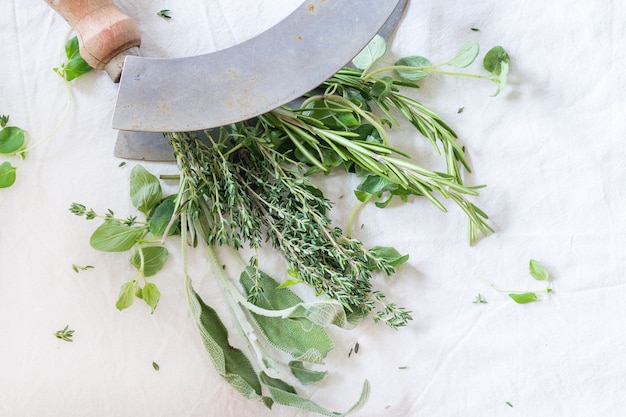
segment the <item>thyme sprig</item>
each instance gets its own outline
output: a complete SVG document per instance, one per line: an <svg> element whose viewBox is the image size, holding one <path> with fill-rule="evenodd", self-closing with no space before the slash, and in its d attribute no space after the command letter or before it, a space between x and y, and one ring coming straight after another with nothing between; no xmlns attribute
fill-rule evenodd
<svg viewBox="0 0 626 417"><path fill-rule="evenodd" d="M301 171L306 168L302 163L290 159L256 136L259 125L242 126L229 132L222 130L217 138L208 136L211 147L192 134L176 133L168 134L177 156L182 175L179 202L186 202L184 210L191 216L187 225L192 236L205 236L207 245L224 245L239 247L245 242L254 247L259 246L265 238L284 254L291 274L318 292L340 302L353 320L357 321L372 312L375 319L384 321L392 327L404 326L410 318L410 313L404 309L385 302L383 293L373 290L371 283L372 273L379 270L391 275L395 268L385 257L365 248L362 242L347 237L340 228L333 227L327 213L332 205Z"/></svg>

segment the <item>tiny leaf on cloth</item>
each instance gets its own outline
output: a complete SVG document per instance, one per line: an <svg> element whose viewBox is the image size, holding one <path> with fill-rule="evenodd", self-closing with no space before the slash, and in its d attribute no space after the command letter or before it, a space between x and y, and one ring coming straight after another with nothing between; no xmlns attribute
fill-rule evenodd
<svg viewBox="0 0 626 417"><path fill-rule="evenodd" d="M516 303L521 304L526 304L538 301L538 299L537 295L533 292L528 292L524 293L516 293L508 294L510 298L512 298Z"/></svg>
<svg viewBox="0 0 626 417"><path fill-rule="evenodd" d="M536 260L531 259L529 263L529 269L531 276L535 279L539 281L549 281L549 274L546 268Z"/></svg>
<svg viewBox="0 0 626 417"><path fill-rule="evenodd" d="M67 62L63 63L60 68L54 68L54 71L67 80L70 81L92 70L92 67L81 57L79 49L79 43L77 38L75 35L73 38L69 39L65 45L65 50Z"/></svg>

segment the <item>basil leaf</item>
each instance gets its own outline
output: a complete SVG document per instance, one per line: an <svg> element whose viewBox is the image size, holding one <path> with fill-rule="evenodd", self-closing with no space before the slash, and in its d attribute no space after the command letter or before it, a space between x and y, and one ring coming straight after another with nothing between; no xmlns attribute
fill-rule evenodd
<svg viewBox="0 0 626 417"><path fill-rule="evenodd" d="M120 292L118 299L116 303L116 308L120 310L120 311L131 306L133 303L136 294L137 282L133 280L123 284L121 287Z"/></svg>
<svg viewBox="0 0 626 417"><path fill-rule="evenodd" d="M25 142L25 131L19 127L12 126L6 127L0 130L0 153L5 154L12 154L21 149Z"/></svg>
<svg viewBox="0 0 626 417"><path fill-rule="evenodd" d="M81 57L79 49L79 43L76 36L67 41L65 45L65 52L68 61L60 66L62 67L53 69L60 75L68 81L70 81L90 71L93 68Z"/></svg>
<svg viewBox="0 0 626 417"><path fill-rule="evenodd" d="M165 232L174 214L175 208L175 203L169 199L165 199L155 209L148 222L150 232L155 236L162 236ZM179 223L179 219L176 219L169 231L168 235L172 235L175 234Z"/></svg>
<svg viewBox="0 0 626 417"><path fill-rule="evenodd" d="M90 239L90 245L97 250L107 252L122 252L130 249L145 235L145 227L130 227L115 221L106 221L95 230Z"/></svg>
<svg viewBox="0 0 626 417"><path fill-rule="evenodd" d="M155 284L151 283L146 283L142 290L142 297L145 302L151 307L151 313L153 313L156 308L158 303L160 299L160 292Z"/></svg>
<svg viewBox="0 0 626 417"><path fill-rule="evenodd" d="M431 67L432 63L426 58L421 56L410 56L401 59L396 62L395 65L398 66L415 67L415 69L399 69L395 70L395 71L399 77L412 81L420 81L428 75L428 72L422 71L417 68L424 68Z"/></svg>
<svg viewBox="0 0 626 417"><path fill-rule="evenodd" d="M469 41L464 44L461 48L451 60L447 62L447 66L448 65L459 68L464 68L472 64L475 60L479 53L480 48L478 43L474 41Z"/></svg>
<svg viewBox="0 0 626 417"><path fill-rule="evenodd" d="M386 40L381 36L377 34L359 54L352 60L352 64L358 69L363 70L367 69L373 64L381 57L385 54L387 46Z"/></svg>
<svg viewBox="0 0 626 417"><path fill-rule="evenodd" d="M161 270L168 258L169 253L165 247L157 246L150 246L148 247L140 247L136 250L131 259L131 264L141 271L145 277L153 276ZM143 266L142 263L142 257L143 259Z"/></svg>
<svg viewBox="0 0 626 417"><path fill-rule="evenodd" d="M509 297L513 299L516 303L521 304L525 304L535 302L539 299L538 298L536 294L532 292L526 292L528 293L513 294L509 294Z"/></svg>
<svg viewBox="0 0 626 417"><path fill-rule="evenodd" d="M5 162L0 165L0 188L7 188L11 186L15 183L16 179L16 169L10 162Z"/></svg>
<svg viewBox="0 0 626 417"><path fill-rule="evenodd" d="M159 204L162 198L162 192L160 183L157 177L148 172L142 165L136 165L131 172L130 185L130 193L132 204L139 210L145 214L148 215L157 204Z"/></svg>
<svg viewBox="0 0 626 417"><path fill-rule="evenodd" d="M549 281L549 274L546 268L536 260L531 259L529 263L529 269L531 276L535 279L539 281Z"/></svg>

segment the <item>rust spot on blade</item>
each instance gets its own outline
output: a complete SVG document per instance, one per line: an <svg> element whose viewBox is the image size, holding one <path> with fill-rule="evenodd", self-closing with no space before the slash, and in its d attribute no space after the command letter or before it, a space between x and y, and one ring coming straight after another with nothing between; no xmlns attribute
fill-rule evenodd
<svg viewBox="0 0 626 417"><path fill-rule="evenodd" d="M316 5L311 3L306 6L306 11L310 13L315 13L316 11Z"/></svg>

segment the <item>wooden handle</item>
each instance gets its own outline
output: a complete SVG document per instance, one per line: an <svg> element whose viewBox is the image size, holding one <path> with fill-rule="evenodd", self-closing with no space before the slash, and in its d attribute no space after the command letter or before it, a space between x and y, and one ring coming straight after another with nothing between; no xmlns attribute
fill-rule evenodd
<svg viewBox="0 0 626 417"><path fill-rule="evenodd" d="M77 35L81 56L92 68L103 69L115 57L134 47L138 47L142 41L138 25L129 17L124 14L113 4L112 0L45 0L54 10L64 17L73 28Z"/></svg>

